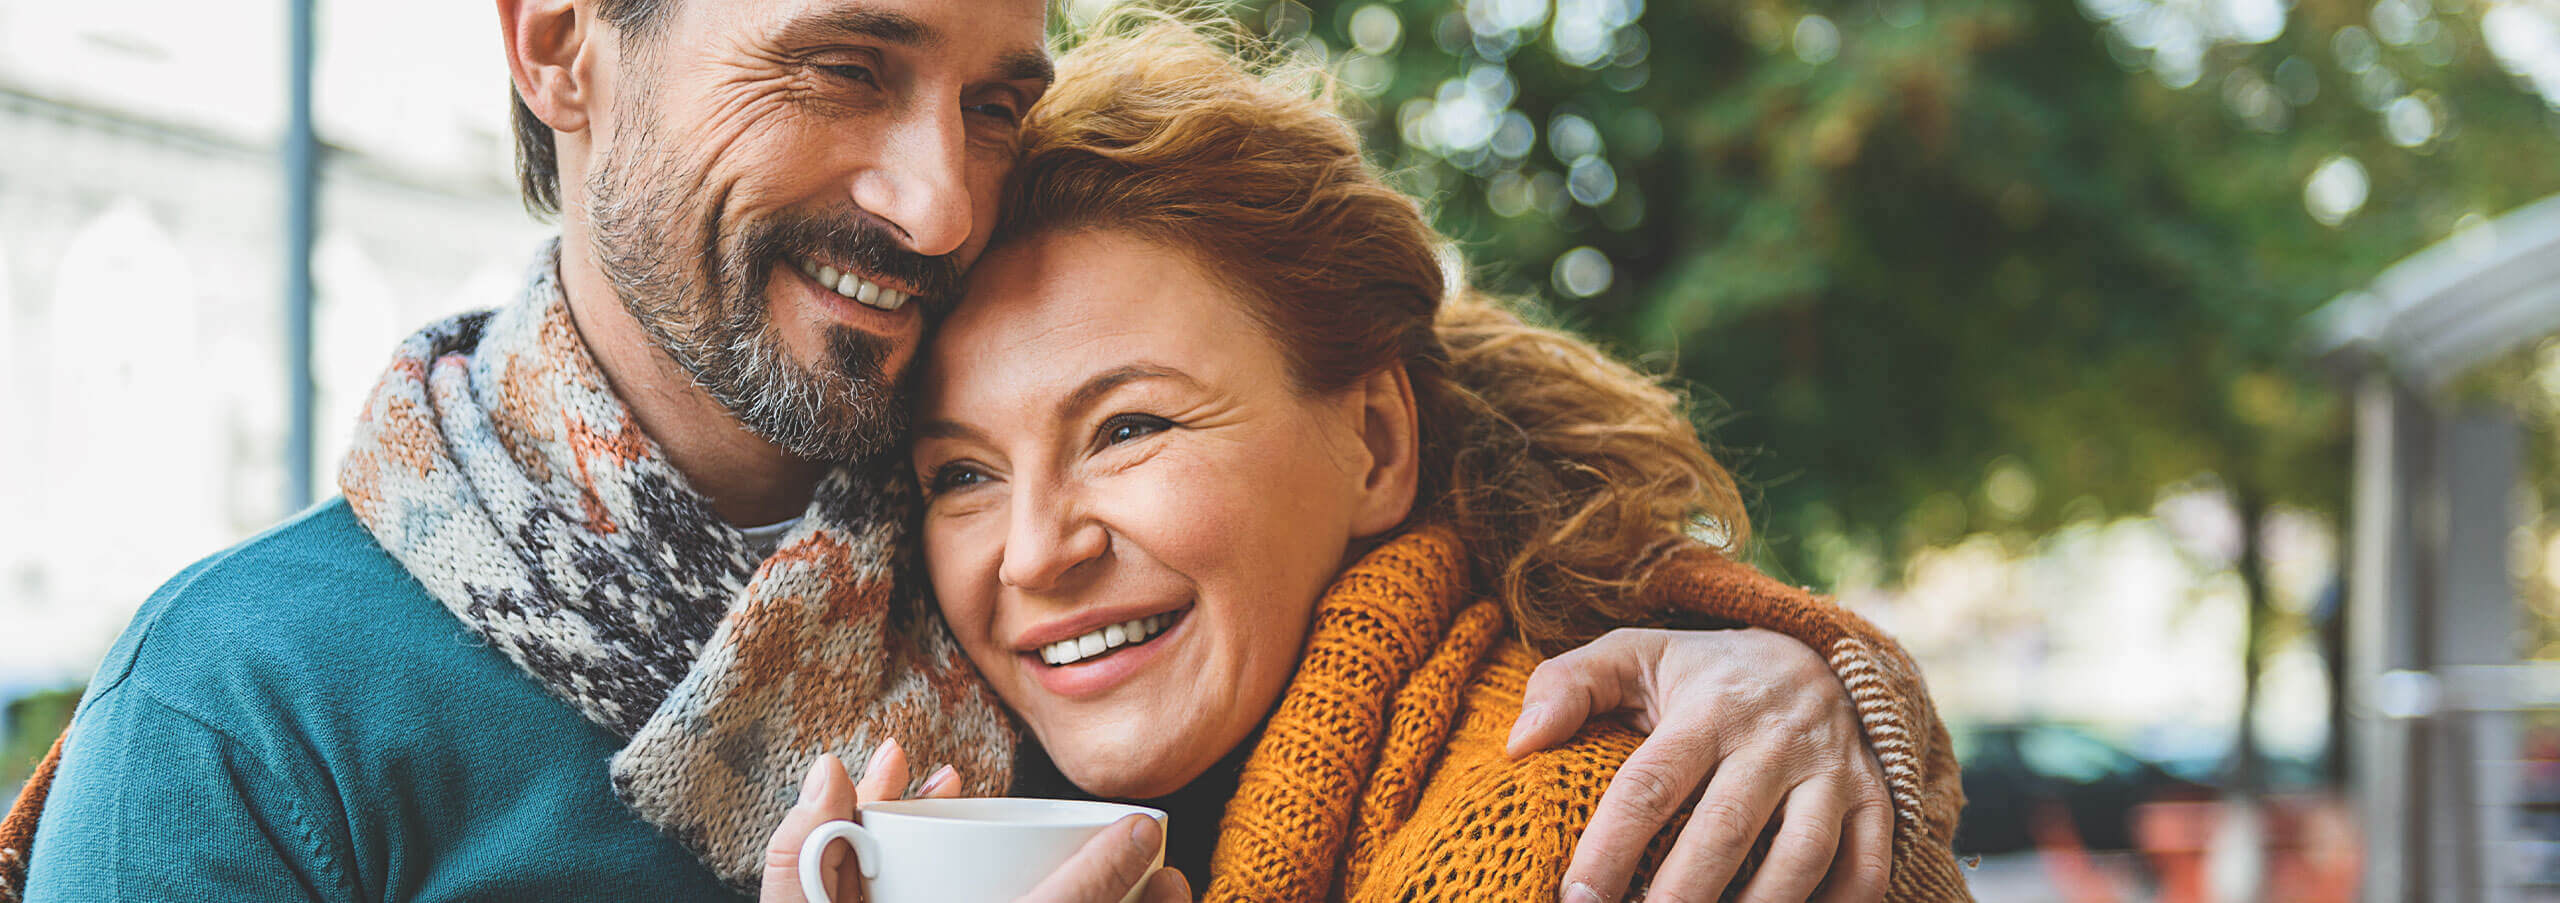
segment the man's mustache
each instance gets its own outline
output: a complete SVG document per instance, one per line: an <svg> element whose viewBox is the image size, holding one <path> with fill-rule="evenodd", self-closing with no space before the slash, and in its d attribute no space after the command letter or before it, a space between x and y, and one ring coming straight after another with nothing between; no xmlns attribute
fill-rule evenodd
<svg viewBox="0 0 2560 903"><path fill-rule="evenodd" d="M798 215L775 221L760 250L773 254L804 255L829 264L849 263L859 271L913 287L912 296L925 304L929 315L953 304L961 273L957 264L949 255L929 256L909 251L889 228L869 218L857 216L829 217Z"/></svg>

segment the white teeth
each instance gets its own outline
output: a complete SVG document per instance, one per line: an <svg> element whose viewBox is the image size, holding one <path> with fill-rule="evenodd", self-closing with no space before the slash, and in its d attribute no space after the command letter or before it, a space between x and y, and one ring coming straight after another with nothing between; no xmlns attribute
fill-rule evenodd
<svg viewBox="0 0 2560 903"><path fill-rule="evenodd" d="M840 271L833 267L800 259L797 266L815 281L842 296L883 311L896 311L912 298L905 293L870 282L849 271Z"/></svg>
<svg viewBox="0 0 2560 903"><path fill-rule="evenodd" d="M1070 664L1122 646L1144 641L1170 624L1173 613L1165 613L1105 626L1078 637L1063 640L1040 647L1040 658L1052 666Z"/></svg>

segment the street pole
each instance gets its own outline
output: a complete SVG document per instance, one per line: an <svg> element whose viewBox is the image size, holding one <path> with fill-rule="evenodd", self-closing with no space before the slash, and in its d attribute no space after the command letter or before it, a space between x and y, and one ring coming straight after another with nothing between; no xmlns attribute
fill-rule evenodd
<svg viewBox="0 0 2560 903"><path fill-rule="evenodd" d="M312 260L317 213L318 144L313 121L314 0L289 0L289 119L282 150L285 203L285 321L289 410L285 463L286 511L299 511L314 501L314 435L313 314L314 287Z"/></svg>

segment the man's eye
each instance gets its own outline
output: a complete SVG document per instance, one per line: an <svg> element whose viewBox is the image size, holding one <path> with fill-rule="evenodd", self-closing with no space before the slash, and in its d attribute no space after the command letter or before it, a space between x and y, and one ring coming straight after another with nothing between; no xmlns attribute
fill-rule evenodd
<svg viewBox="0 0 2560 903"><path fill-rule="evenodd" d="M1121 414L1108 419L1100 429L1101 443L1105 446L1117 445L1170 429L1174 424L1164 418L1140 414Z"/></svg>
<svg viewBox="0 0 2560 903"><path fill-rule="evenodd" d="M1019 115L1010 105L990 103L969 106L964 108L964 112L985 116L1007 125L1011 125L1019 122Z"/></svg>
<svg viewBox="0 0 2560 903"><path fill-rule="evenodd" d="M876 85L876 77L869 68L855 65L830 65L819 67L824 71L839 78L868 85Z"/></svg>

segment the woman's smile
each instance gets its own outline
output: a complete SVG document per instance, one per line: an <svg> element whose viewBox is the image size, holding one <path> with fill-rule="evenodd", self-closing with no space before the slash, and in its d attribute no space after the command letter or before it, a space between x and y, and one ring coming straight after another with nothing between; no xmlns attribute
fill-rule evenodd
<svg viewBox="0 0 2560 903"><path fill-rule="evenodd" d="M1108 692L1178 651L1189 606L1176 610L1115 623L1017 655L1025 660L1025 668L1046 691L1062 697L1094 696Z"/></svg>

